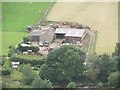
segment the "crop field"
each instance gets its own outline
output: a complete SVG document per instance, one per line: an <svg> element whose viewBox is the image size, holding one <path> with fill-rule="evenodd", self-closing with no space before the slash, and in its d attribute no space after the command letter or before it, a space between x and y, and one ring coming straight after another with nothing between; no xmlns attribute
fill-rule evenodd
<svg viewBox="0 0 120 90"><path fill-rule="evenodd" d="M2 54L6 55L7 54L9 49L7 48L11 45L15 46L16 45L21 41L24 36L27 36L26 30L27 26L30 26L35 24L43 15L46 10L49 6L50 2L31 2L33 3L27 2L3 2L2 5L2 32L1 31L0 33L2 33L2 50Z"/></svg>
<svg viewBox="0 0 120 90"><path fill-rule="evenodd" d="M94 30L98 32L97 36L96 41L95 49L96 53L100 54L103 53L107 53L111 54L114 50L116 44L118 40L118 21L117 23L118 17L118 12L117 7L118 9L118 4L114 2L71 2L57 2L53 7L49 14L48 13L47 19L51 21L64 21L77 22L81 24L89 26Z"/></svg>

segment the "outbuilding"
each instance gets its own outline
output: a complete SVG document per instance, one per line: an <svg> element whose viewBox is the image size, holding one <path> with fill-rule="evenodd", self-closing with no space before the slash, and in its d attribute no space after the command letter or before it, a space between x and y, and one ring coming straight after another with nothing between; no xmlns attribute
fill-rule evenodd
<svg viewBox="0 0 120 90"><path fill-rule="evenodd" d="M53 41L54 37L54 31L53 31L50 29L46 29L44 30L33 30L33 31L29 33L28 38L29 36L30 41L35 42L48 41L51 43Z"/></svg>
<svg viewBox="0 0 120 90"><path fill-rule="evenodd" d="M81 42L85 35L85 29L80 29L66 28L57 28L55 32L55 39L65 39L66 43L67 42L80 41Z"/></svg>

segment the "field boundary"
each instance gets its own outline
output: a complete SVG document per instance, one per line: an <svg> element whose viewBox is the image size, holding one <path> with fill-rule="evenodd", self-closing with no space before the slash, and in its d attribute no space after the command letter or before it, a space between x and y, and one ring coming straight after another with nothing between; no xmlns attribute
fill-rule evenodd
<svg viewBox="0 0 120 90"><path fill-rule="evenodd" d="M36 27L41 23L45 22L46 20L46 18L48 14L52 8L53 6L56 2L51 2L51 3L47 9L47 11L46 9L43 15L37 22L37 23L32 26L32 28L33 30L38 28Z"/></svg>
<svg viewBox="0 0 120 90"><path fill-rule="evenodd" d="M93 52L94 54L95 44L95 43L97 36L96 34L98 33L96 31L92 31L88 30L88 32L90 36L90 41L88 51L86 54L87 57L86 60L89 58L89 54L90 56Z"/></svg>

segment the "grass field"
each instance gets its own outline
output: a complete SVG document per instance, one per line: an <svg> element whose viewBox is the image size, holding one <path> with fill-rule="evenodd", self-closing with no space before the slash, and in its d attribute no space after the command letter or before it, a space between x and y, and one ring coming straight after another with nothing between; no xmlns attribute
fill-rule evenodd
<svg viewBox="0 0 120 90"><path fill-rule="evenodd" d="M3 2L2 5L2 54L6 55L8 52L8 47L11 45L16 45L21 41L24 36L27 36L26 30L27 26L32 25L34 25L43 15L45 11L49 6L50 2L35 2L30 4L29 2Z"/></svg>
<svg viewBox="0 0 120 90"><path fill-rule="evenodd" d="M10 2L8 3L3 3L2 8L3 6L2 11L3 11L2 15L3 13L2 17L3 15L2 21L3 19L3 31L25 31L25 30L27 26L35 24L42 15L43 17L43 15L45 11L48 7L50 3L48 2L42 2L38 3L37 1L35 4L35 2L31 4L28 2L29 3L24 2L20 3L22 2ZM41 13L38 12L41 11Z"/></svg>
<svg viewBox="0 0 120 90"><path fill-rule="evenodd" d="M4 32L6 31L2 32L2 52L3 50L2 54L7 54L9 49L7 48L11 45L13 45L14 46L21 42L23 37L27 35L25 32Z"/></svg>
<svg viewBox="0 0 120 90"><path fill-rule="evenodd" d="M66 21L77 22L84 25L87 25L93 28L93 30L99 31L98 32L96 44L96 49L95 51L99 54L106 52L104 53L112 53L113 49L114 50L116 42L118 41L118 12L117 7L118 9L118 4L114 2L75 2L77 3L73 2L71 3L69 2L57 2L53 7L49 14L48 13L47 19L53 21Z"/></svg>

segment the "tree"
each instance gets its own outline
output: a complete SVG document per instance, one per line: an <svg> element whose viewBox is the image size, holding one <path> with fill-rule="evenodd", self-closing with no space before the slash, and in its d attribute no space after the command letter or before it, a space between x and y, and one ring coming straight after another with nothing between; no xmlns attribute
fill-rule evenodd
<svg viewBox="0 0 120 90"><path fill-rule="evenodd" d="M14 46L9 46L9 50L8 57L9 57L15 54L16 52L16 50Z"/></svg>
<svg viewBox="0 0 120 90"><path fill-rule="evenodd" d="M5 63L3 64L2 71L2 75L9 75L12 71L11 64L9 60L5 60Z"/></svg>
<svg viewBox="0 0 120 90"><path fill-rule="evenodd" d="M67 86L67 88L76 88L76 84L73 82L69 82Z"/></svg>
<svg viewBox="0 0 120 90"><path fill-rule="evenodd" d="M59 48L55 50L50 52L47 57L45 64L40 68L40 77L44 79L49 79L53 82L62 83L62 82L66 82L68 83L70 81L79 80L77 79L81 77L84 70L84 65L83 65L85 58L85 53L79 48L76 47L71 45L69 46L65 45L63 46L62 46Z"/></svg>
<svg viewBox="0 0 120 90"><path fill-rule="evenodd" d="M103 88L103 83L101 82L99 83L98 84L98 88Z"/></svg>
<svg viewBox="0 0 120 90"><path fill-rule="evenodd" d="M29 39L28 37L23 37L23 42L26 43L30 40Z"/></svg>
<svg viewBox="0 0 120 90"><path fill-rule="evenodd" d="M120 43L117 43L115 49L115 50L112 55L113 63L115 70L115 71L119 71L120 73L120 66L119 68L120 64Z"/></svg>
<svg viewBox="0 0 120 90"><path fill-rule="evenodd" d="M107 81L107 79L109 75L113 70L112 64L111 61L112 61L109 55L105 54L101 55L98 57L100 58L99 61L98 66L99 64L99 70L100 70L97 76L97 79L102 82L106 83Z"/></svg>
<svg viewBox="0 0 120 90"><path fill-rule="evenodd" d="M84 75L90 79L90 82L95 82L98 74L100 72L99 67L99 57L97 55L93 54L92 53L88 59L88 62L86 66L87 68L87 69L84 73ZM88 80L87 79L87 81L88 81Z"/></svg>
<svg viewBox="0 0 120 90"><path fill-rule="evenodd" d="M11 74L11 80L20 82L23 81L23 77L22 79L23 75L23 74L17 70L14 70Z"/></svg>
<svg viewBox="0 0 120 90"><path fill-rule="evenodd" d="M112 58L107 54L103 54L101 55L97 56L99 55L93 55L89 58L88 62L89 61L88 67L85 73L85 74L91 81L96 82L100 82L107 83L107 79L110 73L114 71L115 69L115 65L117 64L113 64L116 62L112 59L114 58Z"/></svg>
<svg viewBox="0 0 120 90"><path fill-rule="evenodd" d="M44 88L53 88L52 84L53 83L49 81L51 80L46 80L45 78L44 83Z"/></svg>
<svg viewBox="0 0 120 90"><path fill-rule="evenodd" d="M25 65L21 67L21 71L23 74L23 78L24 82L23 80L24 84L29 85L31 84L36 77L38 77L38 75L33 71L31 66L29 65Z"/></svg>
<svg viewBox="0 0 120 90"><path fill-rule="evenodd" d="M118 86L119 82L118 84L120 77L120 72L118 73L119 72L114 72L110 74L108 78L108 84L112 87L118 87L119 85Z"/></svg>
<svg viewBox="0 0 120 90"><path fill-rule="evenodd" d="M52 83L48 80L44 79L46 80L42 80L41 78L37 78L33 81L32 86L34 88L53 88Z"/></svg>
<svg viewBox="0 0 120 90"><path fill-rule="evenodd" d="M44 88L44 82L41 78L37 78L33 81L32 86L34 88Z"/></svg>

